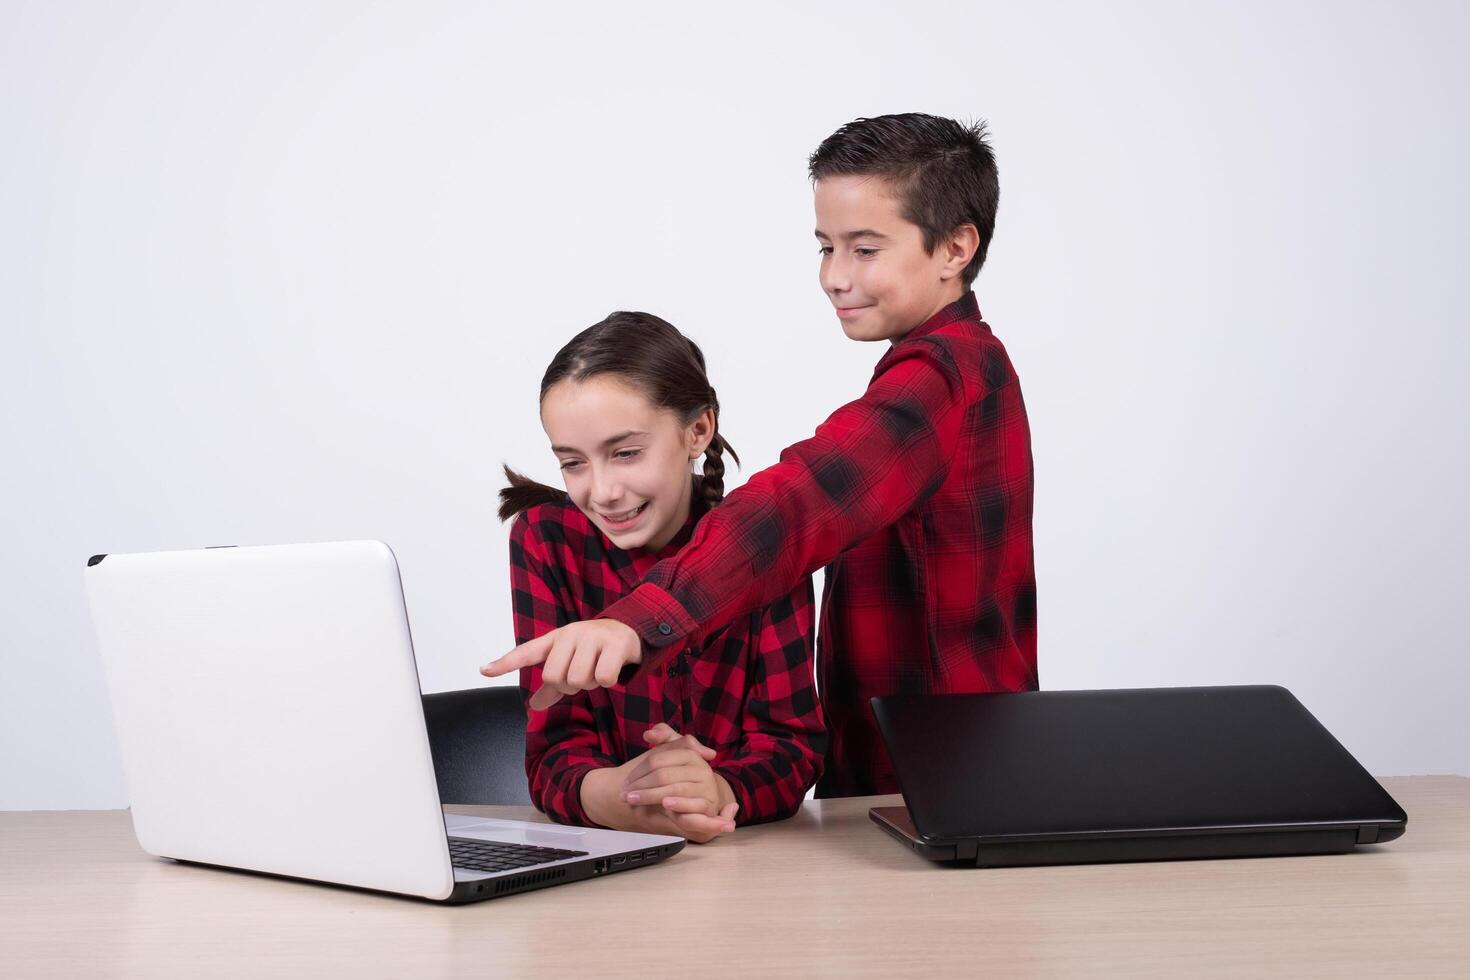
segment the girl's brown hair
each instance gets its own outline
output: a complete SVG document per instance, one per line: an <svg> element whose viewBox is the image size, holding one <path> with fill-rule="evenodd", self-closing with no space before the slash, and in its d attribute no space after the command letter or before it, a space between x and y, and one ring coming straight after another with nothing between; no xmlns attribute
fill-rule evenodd
<svg viewBox="0 0 1470 980"><path fill-rule="evenodd" d="M716 428L705 454L700 491L706 504L713 507L723 498L724 454L728 453L738 466L739 456L718 431L719 406L715 391L708 381L703 354L696 344L663 319L648 313L619 311L578 334L558 352L544 374L539 391L542 401L550 388L562 380L579 381L602 374L615 375L642 393L656 407L674 412L682 425L688 425L708 408L714 411ZM509 485L500 491L499 517L503 522L537 504L561 502L566 492L531 480L505 466L505 472Z"/></svg>

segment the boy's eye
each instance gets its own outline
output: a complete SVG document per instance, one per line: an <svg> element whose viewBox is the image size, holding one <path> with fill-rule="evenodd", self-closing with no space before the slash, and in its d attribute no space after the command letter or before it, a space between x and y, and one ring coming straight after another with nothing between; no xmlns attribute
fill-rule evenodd
<svg viewBox="0 0 1470 980"><path fill-rule="evenodd" d="M819 248L819 254L824 255L831 254L832 250L832 246L828 245L820 245Z"/></svg>
<svg viewBox="0 0 1470 980"><path fill-rule="evenodd" d="M614 458L622 460L632 459L641 454L642 449L625 449L614 452Z"/></svg>
<svg viewBox="0 0 1470 980"><path fill-rule="evenodd" d="M870 258L878 254L879 249L867 247L859 247L854 250L859 257L866 258Z"/></svg>

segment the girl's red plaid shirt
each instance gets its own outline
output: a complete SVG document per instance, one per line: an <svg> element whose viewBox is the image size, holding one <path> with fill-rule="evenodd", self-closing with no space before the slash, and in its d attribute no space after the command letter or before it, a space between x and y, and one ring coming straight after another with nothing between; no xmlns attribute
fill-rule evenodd
<svg viewBox="0 0 1470 980"><path fill-rule="evenodd" d="M711 767L728 782L740 806L736 822L746 825L793 815L821 772L827 737L813 679L814 602L810 577L803 577L796 586L639 674L624 686L588 691L562 699L545 712L530 712L526 761L531 797L537 808L562 823L589 825L580 798L581 779L594 768L614 767L647 750L642 734L660 721L718 751ZM510 564L516 643L523 643L570 622L597 617L607 605L628 594L658 561L678 553L704 511L696 485L690 519L673 540L658 552L626 552L613 546L570 501L534 506L514 520L510 537ZM541 686L539 666L520 672L525 695Z"/></svg>

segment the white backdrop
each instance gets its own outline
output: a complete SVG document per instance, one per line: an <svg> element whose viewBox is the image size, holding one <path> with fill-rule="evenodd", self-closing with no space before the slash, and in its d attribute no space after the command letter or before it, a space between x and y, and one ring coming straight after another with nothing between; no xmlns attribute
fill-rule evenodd
<svg viewBox="0 0 1470 980"><path fill-rule="evenodd" d="M905 4L588 6L502 11L481 3L2 3L0 7L0 467L5 556L0 565L0 808L116 807L127 801L80 577L91 553L377 536L400 556L425 691L478 685L476 667L511 644L504 529L492 514L502 460L556 478L535 411L538 376L563 341L615 308L648 308L702 342L725 408L723 426L752 471L861 390L881 350L846 341L818 286L805 155L851 117L914 110L989 119L1003 179L997 234L977 295L1022 375L1035 436L1041 680L1045 689L1265 682L1286 684L1376 773L1470 772L1466 661L1467 339L1467 7L1453 4Z"/></svg>

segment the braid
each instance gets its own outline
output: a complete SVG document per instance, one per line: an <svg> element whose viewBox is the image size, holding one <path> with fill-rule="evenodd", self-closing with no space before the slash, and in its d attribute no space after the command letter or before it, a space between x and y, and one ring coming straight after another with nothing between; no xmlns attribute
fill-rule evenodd
<svg viewBox="0 0 1470 980"><path fill-rule="evenodd" d="M512 470L507 466L502 466L509 485L499 491L500 505L498 511L499 519L503 522L536 505L561 502L565 495L563 491L536 482Z"/></svg>
<svg viewBox="0 0 1470 980"><path fill-rule="evenodd" d="M711 508L720 503L724 495L723 479L725 470L723 455L727 451L738 466L739 457L730 444L716 432L705 452L701 490L705 502Z"/></svg>

